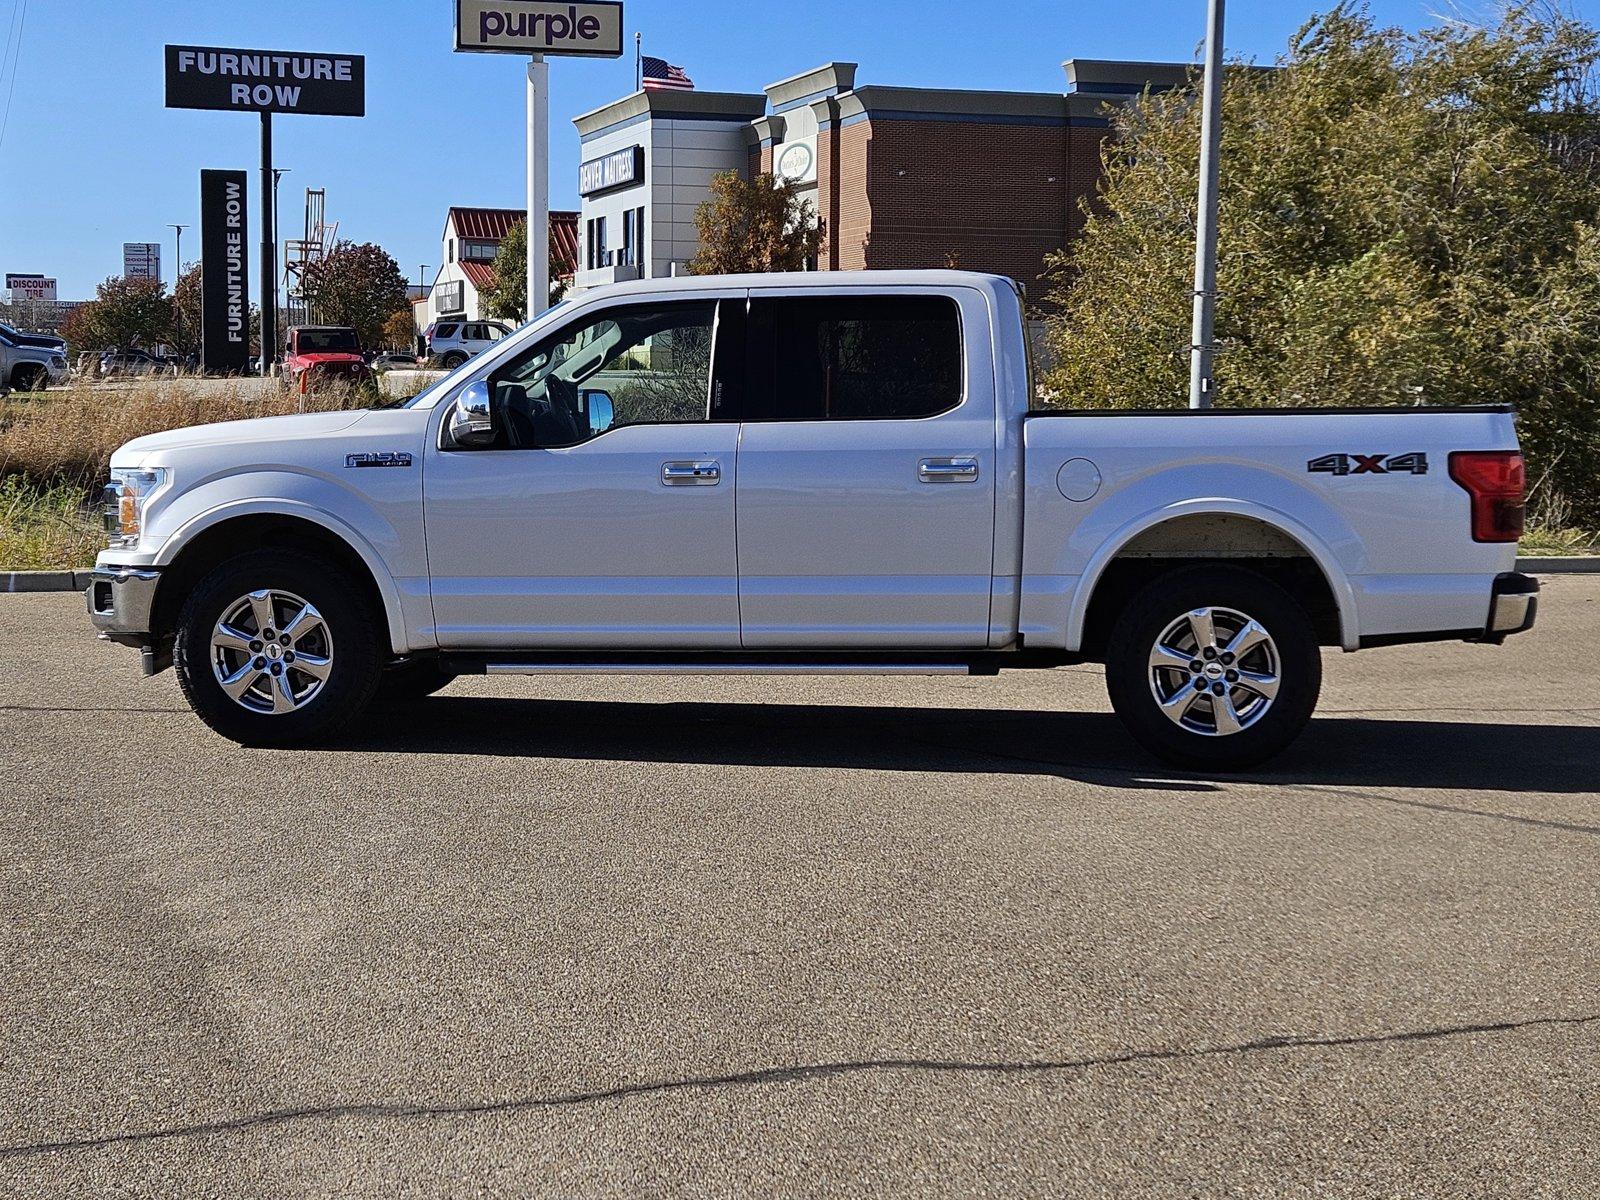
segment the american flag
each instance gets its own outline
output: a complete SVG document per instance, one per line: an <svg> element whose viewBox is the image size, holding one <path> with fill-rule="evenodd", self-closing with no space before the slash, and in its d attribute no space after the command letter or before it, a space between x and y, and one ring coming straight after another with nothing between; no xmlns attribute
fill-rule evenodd
<svg viewBox="0 0 1600 1200"><path fill-rule="evenodd" d="M693 90L694 84L681 67L669 63L659 57L643 56L641 61L642 67L642 83L644 90Z"/></svg>

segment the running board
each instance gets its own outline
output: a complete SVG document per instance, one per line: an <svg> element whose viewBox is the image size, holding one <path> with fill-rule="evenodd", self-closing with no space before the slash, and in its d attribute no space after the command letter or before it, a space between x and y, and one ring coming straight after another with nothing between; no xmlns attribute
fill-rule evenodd
<svg viewBox="0 0 1600 1200"><path fill-rule="evenodd" d="M971 664L961 662L841 662L837 663L737 661L719 662L651 661L571 661L485 662L482 669L486 675L769 675L805 676L812 675L893 675L922 676L972 674Z"/></svg>

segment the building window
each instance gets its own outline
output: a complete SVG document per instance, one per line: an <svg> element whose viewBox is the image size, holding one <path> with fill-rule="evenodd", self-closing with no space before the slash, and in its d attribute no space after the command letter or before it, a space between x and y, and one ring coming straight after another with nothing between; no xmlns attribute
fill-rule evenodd
<svg viewBox="0 0 1600 1200"><path fill-rule="evenodd" d="M587 261L588 269L592 270L611 265L611 257L606 247L607 230L605 216L591 219L588 223L588 234Z"/></svg>
<svg viewBox="0 0 1600 1200"><path fill-rule="evenodd" d="M454 239L447 239L447 262L451 263L455 263L455 250L456 244Z"/></svg>
<svg viewBox="0 0 1600 1200"><path fill-rule="evenodd" d="M499 243L495 241L463 239L461 243L461 257L463 261L493 261L497 254Z"/></svg>

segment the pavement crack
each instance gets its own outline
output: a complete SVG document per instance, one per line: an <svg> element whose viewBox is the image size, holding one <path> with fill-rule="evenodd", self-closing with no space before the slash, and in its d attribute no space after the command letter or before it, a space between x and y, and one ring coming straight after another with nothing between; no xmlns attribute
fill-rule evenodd
<svg viewBox="0 0 1600 1200"><path fill-rule="evenodd" d="M148 1130L0 1147L0 1160L243 1131L300 1121L351 1118L384 1119L464 1117L571 1108L650 1095L698 1090L783 1084L874 1072L899 1071L1006 1076L1082 1071L1146 1063L1202 1059L1254 1053L1392 1045L1537 1028L1574 1027L1600 1022L1598 1013L1341 1036L1275 1036L1219 1046L1141 1050L1081 1059L986 1062L924 1058L886 1058L768 1067L741 1072L638 1082L609 1088L472 1103L440 1104L344 1103L276 1109L235 1117Z"/></svg>
<svg viewBox="0 0 1600 1200"><path fill-rule="evenodd" d="M1587 825L1508 813L1503 813L1391 796L1379 792L1323 786L1311 786L1279 783L1278 785L1292 791L1315 795L1334 795L1349 798L1373 801L1453 815L1483 818L1592 836L1600 835L1600 826Z"/></svg>

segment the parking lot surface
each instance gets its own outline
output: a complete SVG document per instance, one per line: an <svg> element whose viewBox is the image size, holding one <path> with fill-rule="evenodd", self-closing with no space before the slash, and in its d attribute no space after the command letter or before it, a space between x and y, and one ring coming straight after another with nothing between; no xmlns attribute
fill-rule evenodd
<svg viewBox="0 0 1600 1200"><path fill-rule="evenodd" d="M985 679L468 679L411 709L380 714L332 749L245 751L214 736L186 711L171 673L141 681L133 653L92 639L77 595L0 597L0 1195L882 1195L1597 1196L1600 1178L1600 578L1547 577L1539 627L1501 649L1447 644L1329 655L1320 717L1292 751L1258 775L1214 780L1175 773L1142 756L1110 714L1094 667Z"/></svg>

